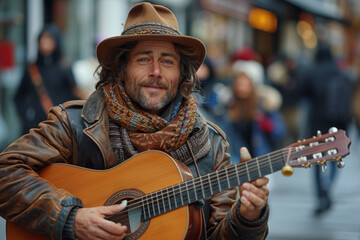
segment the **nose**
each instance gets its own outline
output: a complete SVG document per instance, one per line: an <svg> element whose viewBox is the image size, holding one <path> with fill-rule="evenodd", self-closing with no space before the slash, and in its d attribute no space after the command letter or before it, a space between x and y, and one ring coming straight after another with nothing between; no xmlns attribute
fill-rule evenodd
<svg viewBox="0 0 360 240"><path fill-rule="evenodd" d="M156 78L156 79L161 77L161 71L159 61L153 61L151 65L150 74L149 72L150 77L155 78Z"/></svg>

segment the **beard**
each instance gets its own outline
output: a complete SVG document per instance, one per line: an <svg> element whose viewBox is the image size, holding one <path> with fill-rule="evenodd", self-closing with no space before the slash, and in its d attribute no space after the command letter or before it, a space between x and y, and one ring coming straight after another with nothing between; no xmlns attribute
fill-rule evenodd
<svg viewBox="0 0 360 240"><path fill-rule="evenodd" d="M167 94L152 92L145 94L142 91L142 87L147 85L156 84L164 89L169 90L169 86L166 82L162 82L158 80L154 79L149 79L136 86L129 86L125 83L125 90L133 103L134 103L142 109L151 113L159 113L173 100L176 95L172 96L170 92L165 93ZM158 96L159 94L163 94L163 96Z"/></svg>
<svg viewBox="0 0 360 240"><path fill-rule="evenodd" d="M150 100L142 94L140 92L139 98L134 100L136 104L145 110L149 111L150 112L157 112L161 110L167 106L171 101L170 96L167 94L159 101L156 103L153 102L155 101ZM157 95L155 94L151 94L151 96L153 95Z"/></svg>

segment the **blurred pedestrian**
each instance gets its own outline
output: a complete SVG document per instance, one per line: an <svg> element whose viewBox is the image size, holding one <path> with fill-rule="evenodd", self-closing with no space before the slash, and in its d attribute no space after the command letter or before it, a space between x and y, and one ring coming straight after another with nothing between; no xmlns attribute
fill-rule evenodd
<svg viewBox="0 0 360 240"><path fill-rule="evenodd" d="M205 57L204 61L196 72L200 83L200 88L199 92L195 95L198 99L200 106L201 106L200 111L210 120L216 122L216 117L225 113L225 106L228 102L231 91L229 87L225 85L223 81L216 77L215 68L213 63L209 57Z"/></svg>
<svg viewBox="0 0 360 240"><path fill-rule="evenodd" d="M233 84L233 99L227 110L226 114L219 121L228 137L230 145L230 149L232 156L232 162L239 162L239 153L235 150L242 146L247 147L252 156L256 157L270 152L276 148L285 134L286 130L286 126L282 117L279 111L282 102L280 94L276 89L264 84L264 70L262 65L256 61L245 61L239 60L234 63L232 68Z"/></svg>
<svg viewBox="0 0 360 240"><path fill-rule="evenodd" d="M277 89L280 93L282 97L283 101L280 111L286 123L287 127L287 132L286 136L284 140L284 145L290 144L299 139L300 135L300 129L302 125L300 121L301 117L301 113L302 107L300 100L299 84L301 86L302 73L304 69L299 63L295 57L289 56L280 56L279 58L270 63L267 69L267 75L269 80L269 84Z"/></svg>
<svg viewBox="0 0 360 240"><path fill-rule="evenodd" d="M72 63L72 70L74 74L75 80L78 86L85 92L87 98L89 96L96 90L95 86L97 82L99 79L99 72L100 70L98 69L99 63L95 55L96 50L96 46L104 39L106 38L101 35L97 35L99 36L94 37L93 44L93 53L90 57L82 59L80 59Z"/></svg>
<svg viewBox="0 0 360 240"><path fill-rule="evenodd" d="M314 64L305 76L302 88L302 93L310 100L309 111L308 128L310 132L308 136L317 134L317 132L326 133L332 127L346 130L352 118L350 108L352 92L352 84L350 79L339 68L331 51L330 45L324 43L320 43L315 54ZM337 173L336 166L336 162L332 162L328 163L330 168L329 172L322 173L322 166L315 165L316 207L313 213L317 216L325 212L330 209L332 203L331 198L331 190Z"/></svg>
<svg viewBox="0 0 360 240"><path fill-rule="evenodd" d="M61 64L62 57L61 40L61 31L56 25L50 24L45 26L38 36L38 50L36 62L28 64L24 72L21 83L15 95L15 102L22 125L22 134L26 133L32 128L36 127L39 122L46 119L48 111L52 106L57 105L65 101L75 99L82 98L82 93L76 85L72 72L70 67L66 67Z"/></svg>

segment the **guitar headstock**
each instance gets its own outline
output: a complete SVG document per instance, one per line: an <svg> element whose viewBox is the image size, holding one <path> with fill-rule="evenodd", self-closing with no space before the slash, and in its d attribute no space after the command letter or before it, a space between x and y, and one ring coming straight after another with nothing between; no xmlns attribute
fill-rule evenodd
<svg viewBox="0 0 360 240"><path fill-rule="evenodd" d="M344 130L337 130L336 128L332 128L328 133L324 134L320 134L309 139L303 140L293 144L289 145L289 149L287 163L292 167L302 167L307 168L314 164L323 165L328 161L335 161L339 162L338 167L343 167L342 158L349 154L349 147L351 142Z"/></svg>

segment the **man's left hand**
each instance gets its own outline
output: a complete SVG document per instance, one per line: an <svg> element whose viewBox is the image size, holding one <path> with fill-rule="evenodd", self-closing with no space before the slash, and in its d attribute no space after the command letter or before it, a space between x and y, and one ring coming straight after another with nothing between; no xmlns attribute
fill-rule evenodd
<svg viewBox="0 0 360 240"><path fill-rule="evenodd" d="M240 215L244 218L249 221L254 221L260 218L263 208L267 205L269 190L267 187L269 180L266 176L255 180L251 182L245 183L240 186L241 205L240 210ZM243 162L248 161L251 157L247 149L245 148L240 148L240 155L241 157L240 161Z"/></svg>

